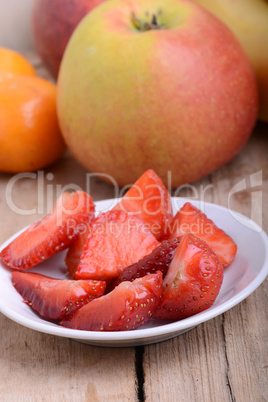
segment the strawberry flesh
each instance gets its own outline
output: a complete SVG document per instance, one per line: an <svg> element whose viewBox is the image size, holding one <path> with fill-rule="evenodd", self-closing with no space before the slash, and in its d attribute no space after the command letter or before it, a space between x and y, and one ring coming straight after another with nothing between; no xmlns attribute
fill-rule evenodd
<svg viewBox="0 0 268 402"><path fill-rule="evenodd" d="M162 293L162 272L157 272L156 274L148 275L142 278L138 278L132 282L123 282L111 292L93 301L75 312L72 316L61 321L61 325L65 327L82 330L97 331L112 331L133 330L145 324L151 317L156 310L158 304Z"/></svg>
<svg viewBox="0 0 268 402"><path fill-rule="evenodd" d="M163 283L163 296L155 314L155 318L162 319L178 320L183 319L198 313L207 309L213 304L220 290L223 278L223 268L218 258L211 248L202 240L191 234L185 234L182 238L178 246Z"/></svg>
<svg viewBox="0 0 268 402"><path fill-rule="evenodd" d="M138 217L144 222L158 240L163 240L166 236L166 230L170 225L173 215L170 195L162 181L153 170L150 169L145 172L127 192L118 204L114 208L114 210L120 210Z"/></svg>
<svg viewBox="0 0 268 402"><path fill-rule="evenodd" d="M98 216L92 225L84 250L81 256L81 260L75 275L75 279L88 279L109 280L117 277L124 268L132 264L151 252L160 244L149 230L139 218L129 215L121 211L109 211Z"/></svg>
<svg viewBox="0 0 268 402"><path fill-rule="evenodd" d="M89 280L82 280L78 281L74 280L64 280L51 278L40 274L27 272L13 271L12 274L12 282L14 286L23 298L25 302L42 316L48 319L59 320L72 314L80 308L96 298L103 295L105 288L105 282Z"/></svg>
<svg viewBox="0 0 268 402"><path fill-rule="evenodd" d="M75 275L79 264L80 262L81 256L84 250L85 245L90 232L90 224L88 224L87 226L86 224L84 231L80 233L78 237L75 241L70 247L65 257L65 261L69 274L72 279L75 279Z"/></svg>
<svg viewBox="0 0 268 402"><path fill-rule="evenodd" d="M221 229L216 226L215 223L197 208L190 203L188 201L176 214L171 224L170 231L170 237L176 237L181 236L186 233L191 233L202 239L211 247L218 257L224 267L230 264L233 260L237 251L237 247L232 238Z"/></svg>
<svg viewBox="0 0 268 402"><path fill-rule="evenodd" d="M31 225L5 248L0 255L5 264L10 267L20 270L25 270L45 260L55 254L69 247L75 240L78 236L80 231L84 230L84 225L88 224L94 217L94 205L90 196L83 192L66 193L61 194L58 200L52 211L41 220Z"/></svg>
<svg viewBox="0 0 268 402"><path fill-rule="evenodd" d="M124 281L132 281L137 278L142 277L146 275L155 273L158 271L162 272L164 278L167 271L170 263L175 253L175 251L180 241L180 238L174 238L162 242L159 246L148 255L144 257L137 262L128 267L114 280L107 283L106 290L107 293Z"/></svg>

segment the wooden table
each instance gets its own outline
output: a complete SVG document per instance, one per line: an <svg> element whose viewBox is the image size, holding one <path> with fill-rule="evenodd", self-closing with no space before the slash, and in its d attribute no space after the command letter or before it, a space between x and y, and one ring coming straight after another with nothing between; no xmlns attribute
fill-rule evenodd
<svg viewBox="0 0 268 402"><path fill-rule="evenodd" d="M75 341L37 332L19 325L0 314L0 379L0 401L18 401L134 401L167 402L218 401L255 402L268 400L267 374L268 364L267 342L268 338L268 316L267 301L268 281L266 280L255 292L234 308L178 337L154 345L125 348L105 348L86 345ZM268 125L259 123L247 145L230 163L202 180L194 184L195 192L200 195L205 188L205 201L213 202L224 206L228 206L228 194L235 184L245 179L246 188L234 194L231 201L231 208L251 217L253 212L254 217L268 233ZM84 189L86 185L86 172L67 152L60 161L44 171L43 195L44 209L49 208L57 188L74 183ZM12 176L0 173L0 217L1 221L0 244L23 227L40 218L39 214L33 212L28 215L17 213L11 210L7 203L7 190ZM18 208L30 211L40 205L36 178L29 177L18 180L13 187L12 199ZM107 184L95 179L91 187L91 193L95 201L101 199L113 197L113 189ZM41 76L50 77L36 55L29 55ZM251 204L255 200L254 195L262 196L262 205L252 211ZM181 189L179 196L193 196L192 189Z"/></svg>

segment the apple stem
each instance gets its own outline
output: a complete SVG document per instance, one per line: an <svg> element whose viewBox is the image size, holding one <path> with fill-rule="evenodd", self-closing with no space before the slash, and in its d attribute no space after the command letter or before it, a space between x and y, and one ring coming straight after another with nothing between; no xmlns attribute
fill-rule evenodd
<svg viewBox="0 0 268 402"><path fill-rule="evenodd" d="M156 14L153 14L152 17L151 22L145 21L141 19L137 18L137 17L133 11L132 14L132 22L134 26L138 31L145 32L151 30L162 29L162 27L157 20L157 18Z"/></svg>

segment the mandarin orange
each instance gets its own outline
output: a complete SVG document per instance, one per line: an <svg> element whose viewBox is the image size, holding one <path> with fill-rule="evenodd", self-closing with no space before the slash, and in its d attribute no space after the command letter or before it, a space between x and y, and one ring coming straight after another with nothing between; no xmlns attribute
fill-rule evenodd
<svg viewBox="0 0 268 402"><path fill-rule="evenodd" d="M6 74L23 75L36 76L36 73L34 68L27 59L17 52L8 48L0 47L0 74Z"/></svg>
<svg viewBox="0 0 268 402"><path fill-rule="evenodd" d="M58 159L62 153L65 147L58 124L56 108L56 86L46 80L36 77L15 75L10 78L0 78L0 172L16 173L26 171L33 171L44 168Z"/></svg>

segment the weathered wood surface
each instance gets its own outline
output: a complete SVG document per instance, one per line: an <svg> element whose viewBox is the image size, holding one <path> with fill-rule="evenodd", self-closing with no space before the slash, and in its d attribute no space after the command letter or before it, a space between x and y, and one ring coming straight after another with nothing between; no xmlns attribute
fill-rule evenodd
<svg viewBox="0 0 268 402"><path fill-rule="evenodd" d="M143 360L145 374L144 391L147 401L173 401L221 401L251 402L268 401L268 296L268 283L267 279L256 291L240 304L218 317L175 339L145 348ZM233 209L250 217L254 216L263 229L268 233L268 125L259 124L248 144L233 161L207 178L195 184L195 189L213 184L206 192L205 201L216 203L228 207L228 194L235 184L245 179L247 188L233 196L230 203ZM262 192L262 205L258 202L259 207L255 212L254 195L258 191ZM192 196L194 191L188 190L185 195ZM250 187L250 178L253 174L252 182L256 186ZM255 179L262 178L262 185Z"/></svg>
<svg viewBox="0 0 268 402"><path fill-rule="evenodd" d="M218 401L255 402L268 400L268 357L267 346L268 340L267 279L257 290L244 301L219 317L215 318L178 337L158 344L135 348L103 348L90 346L70 340L36 332L18 325L0 314L0 401L134 401L167 402ZM228 195L235 184L245 179L246 188L232 196L230 206L235 210L256 219L268 233L268 125L259 124L248 144L234 160L208 177L194 184L193 189L181 189L178 195L185 196L201 195L206 187L204 199L228 207ZM43 195L38 200L37 177L22 178L10 186L12 176L0 173L0 218L1 224L0 243L25 226L41 217L51 205L56 196L56 189L73 183L86 190L86 172L67 151L60 161L44 171ZM95 200L114 197L113 188L97 179L93 179L91 192ZM29 55L40 75L50 78L36 55ZM12 191L13 207L30 211L28 215L12 211L10 207L8 188ZM262 192L262 206L255 208L256 197L257 191ZM42 198L43 208L39 207Z"/></svg>

